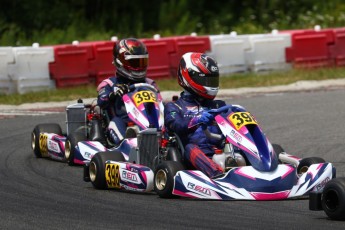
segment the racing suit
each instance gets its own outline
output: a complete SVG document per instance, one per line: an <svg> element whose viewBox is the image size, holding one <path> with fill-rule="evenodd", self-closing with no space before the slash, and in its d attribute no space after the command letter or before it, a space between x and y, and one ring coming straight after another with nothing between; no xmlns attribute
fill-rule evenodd
<svg viewBox="0 0 345 230"><path fill-rule="evenodd" d="M122 85L124 84L129 85L137 83L147 83L152 85L158 89L156 83L151 79L147 78L141 82L138 81L134 82L124 78L118 76L114 76L104 80L99 84L97 88L98 94L97 103L102 109L106 110L110 120L107 131L109 135L111 141L116 145L120 144L124 138L127 127L127 123L129 122L129 118L127 114L126 108L121 96L117 95L115 92L118 85ZM114 91L114 96L111 100L109 96Z"/></svg>
<svg viewBox="0 0 345 230"><path fill-rule="evenodd" d="M215 147L219 149L224 148L224 139L220 140L214 140L207 138L207 137L202 129L202 126L197 124L196 120L203 111L208 111L211 109L216 109L226 105L224 101L218 100L207 100L202 103L195 99L197 97L184 90L178 100L174 102L170 102L165 105L164 113L165 125L168 131L176 133L181 140L185 150L184 153L184 158L197 169L202 171L211 178L223 173L223 169L211 159L215 151ZM217 125L211 125L206 128L212 133L222 134L219 128Z"/></svg>

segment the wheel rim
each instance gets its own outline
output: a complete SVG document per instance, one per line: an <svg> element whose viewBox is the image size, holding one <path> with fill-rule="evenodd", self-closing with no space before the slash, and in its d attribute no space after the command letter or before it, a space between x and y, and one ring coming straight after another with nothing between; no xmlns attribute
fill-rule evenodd
<svg viewBox="0 0 345 230"><path fill-rule="evenodd" d="M166 186L167 182L167 174L164 170L160 169L156 174L155 184L157 189L159 190L163 190Z"/></svg>
<svg viewBox="0 0 345 230"><path fill-rule="evenodd" d="M36 136L34 132L32 132L31 139L31 145L33 150L35 150L36 146Z"/></svg>
<svg viewBox="0 0 345 230"><path fill-rule="evenodd" d="M89 167L89 176L91 181L94 182L96 178L97 172L97 168L96 164L92 161L91 160Z"/></svg>
<svg viewBox="0 0 345 230"><path fill-rule="evenodd" d="M70 158L71 152L71 145L70 141L66 141L65 146L65 158L68 159Z"/></svg>
<svg viewBox="0 0 345 230"><path fill-rule="evenodd" d="M309 168L308 166L304 166L300 168L302 169L299 170L299 174L301 175L307 172Z"/></svg>

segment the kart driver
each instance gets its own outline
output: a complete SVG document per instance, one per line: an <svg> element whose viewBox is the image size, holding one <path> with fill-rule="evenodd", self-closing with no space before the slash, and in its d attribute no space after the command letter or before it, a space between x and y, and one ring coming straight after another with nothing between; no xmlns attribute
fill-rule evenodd
<svg viewBox="0 0 345 230"><path fill-rule="evenodd" d="M156 84L152 79L146 78L149 54L148 53L147 48L144 43L137 39L133 38L126 38L128 39L123 39L113 45L113 63L116 68L116 76L111 77L102 81L97 87L98 95L97 103L101 108L106 110L110 120L107 132L110 140L114 145L118 145L124 138L129 119L126 110L122 97L125 94L129 92L129 85L137 83L147 83L152 85L158 89Z"/></svg>
<svg viewBox="0 0 345 230"><path fill-rule="evenodd" d="M184 91L180 94L180 98L174 102L167 103L164 110L165 121L165 125L168 131L176 133L180 138L185 149L184 156L187 162L210 177L213 178L223 174L223 169L211 159L215 152L215 148L223 149L224 145L224 139L216 141L208 139L203 130L207 129L213 133L221 134L220 130L217 125L213 125L213 115L207 111L211 109L216 109L226 105L224 101L220 100L214 100L218 92L219 86L219 70L216 61L209 56L201 53L187 53L182 56L179 64L178 73L178 84L183 87Z"/></svg>

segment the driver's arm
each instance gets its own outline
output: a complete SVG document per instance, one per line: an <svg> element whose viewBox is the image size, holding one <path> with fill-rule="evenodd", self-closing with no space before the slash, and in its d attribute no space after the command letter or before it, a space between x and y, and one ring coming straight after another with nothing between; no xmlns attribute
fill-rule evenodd
<svg viewBox="0 0 345 230"><path fill-rule="evenodd" d="M180 106L173 102L170 102L165 105L164 112L165 125L168 130L177 133L178 135L182 134L186 134L187 131L188 133L188 124L191 118L183 116L184 112Z"/></svg>
<svg viewBox="0 0 345 230"><path fill-rule="evenodd" d="M108 107L110 99L109 98L110 93L113 92L113 88L109 85L105 85L104 87L98 89L98 92L97 103L101 108L105 108Z"/></svg>

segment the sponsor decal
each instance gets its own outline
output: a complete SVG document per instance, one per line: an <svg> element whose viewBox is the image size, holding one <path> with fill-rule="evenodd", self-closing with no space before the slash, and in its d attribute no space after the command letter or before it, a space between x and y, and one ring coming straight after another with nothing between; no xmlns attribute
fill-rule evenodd
<svg viewBox="0 0 345 230"><path fill-rule="evenodd" d="M174 111L169 114L174 118L175 118L176 114L176 112Z"/></svg>
<svg viewBox="0 0 345 230"><path fill-rule="evenodd" d="M122 173L122 179L132 182L138 182L138 181L136 173L130 172L132 171L123 170Z"/></svg>
<svg viewBox="0 0 345 230"><path fill-rule="evenodd" d="M216 66L211 66L211 71L214 72L218 71L218 67Z"/></svg>
<svg viewBox="0 0 345 230"><path fill-rule="evenodd" d="M84 154L85 158L90 158L91 159L93 155L92 153L86 152Z"/></svg>
<svg viewBox="0 0 345 230"><path fill-rule="evenodd" d="M201 193L206 195L211 196L211 192L210 189L206 188L203 187L199 185L195 185L195 184L191 182L190 181L187 185L188 188L193 190L198 193Z"/></svg>
<svg viewBox="0 0 345 230"><path fill-rule="evenodd" d="M145 191L145 189L137 188L125 185L123 185L123 187L125 190L132 191L141 192Z"/></svg>
<svg viewBox="0 0 345 230"><path fill-rule="evenodd" d="M242 136L238 133L234 131L236 130L231 130L230 135L231 136L236 140L237 140L238 143L241 143L242 141Z"/></svg>
<svg viewBox="0 0 345 230"><path fill-rule="evenodd" d="M58 143L54 142L56 141L48 140L48 149L54 152L59 153L60 151Z"/></svg>
<svg viewBox="0 0 345 230"><path fill-rule="evenodd" d="M316 188L318 191L322 190L328 181L330 181L330 179L331 178L327 177L325 179L316 186Z"/></svg>
<svg viewBox="0 0 345 230"><path fill-rule="evenodd" d="M136 117L140 116L139 115L139 114L138 110L134 107L133 107L132 112L135 116Z"/></svg>

